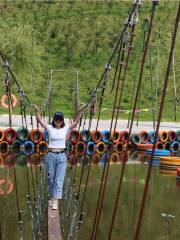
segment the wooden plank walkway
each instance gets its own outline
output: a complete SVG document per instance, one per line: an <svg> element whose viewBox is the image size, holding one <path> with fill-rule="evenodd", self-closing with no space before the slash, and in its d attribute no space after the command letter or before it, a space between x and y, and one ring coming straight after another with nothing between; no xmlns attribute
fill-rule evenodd
<svg viewBox="0 0 180 240"><path fill-rule="evenodd" d="M61 230L60 225L59 210L52 210L51 207L48 207L48 240L62 240Z"/></svg>

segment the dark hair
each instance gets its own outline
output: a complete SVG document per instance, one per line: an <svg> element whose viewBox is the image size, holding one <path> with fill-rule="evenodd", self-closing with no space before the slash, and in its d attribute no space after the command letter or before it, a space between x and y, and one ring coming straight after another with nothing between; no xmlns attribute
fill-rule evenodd
<svg viewBox="0 0 180 240"><path fill-rule="evenodd" d="M55 128L55 122L54 124L55 119L60 119L58 120L62 121L61 127L62 129L65 125L64 118L64 116L62 112L55 112L53 118L52 123L51 123L54 128Z"/></svg>

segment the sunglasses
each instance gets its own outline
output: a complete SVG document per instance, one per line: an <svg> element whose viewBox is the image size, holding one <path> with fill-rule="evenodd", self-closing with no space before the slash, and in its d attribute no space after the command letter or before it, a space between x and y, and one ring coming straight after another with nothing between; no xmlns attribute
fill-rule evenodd
<svg viewBox="0 0 180 240"><path fill-rule="evenodd" d="M62 117L58 116L55 116L54 119L56 121L62 121Z"/></svg>

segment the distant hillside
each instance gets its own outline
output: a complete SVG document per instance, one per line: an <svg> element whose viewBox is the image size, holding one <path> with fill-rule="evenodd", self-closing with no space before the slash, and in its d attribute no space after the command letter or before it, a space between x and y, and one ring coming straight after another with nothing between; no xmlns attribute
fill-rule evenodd
<svg viewBox="0 0 180 240"><path fill-rule="evenodd" d="M75 87L76 75L76 71L79 70L79 95L81 102L85 102L96 85L110 56L123 28L126 19L131 8L132 0L116 1L85 1L1 1L0 6L0 45L7 57L9 63L17 77L18 81L32 101L38 105L42 104L47 95L51 70L66 70L68 71L53 72L54 97L53 102L54 109L60 109L69 115L71 110L71 89ZM165 1L161 0L156 12L153 27L151 45L151 50L147 57L138 107L145 109L152 108L152 101L158 110L159 102L165 73L171 40L171 33L177 10L178 1ZM138 72L142 54L143 34L144 21L146 17L150 17L151 1L142 1L143 5L140 10L133 51L130 60L121 107L123 109L132 109L132 104L131 100L138 78ZM171 73L163 116L164 120L174 120L174 96L173 71ZM110 90L113 79L113 74L115 70L115 61L112 61L112 68L103 105L104 110L101 117L106 118L110 117L113 104L114 96L114 92L110 95ZM175 68L177 93L180 95L180 71L178 66L180 62L180 33L178 33L175 51ZM152 115L150 112L144 112L140 114L140 119L151 119ZM177 109L178 115L177 119L180 121L180 103L178 103ZM129 114L121 114L119 118L127 118ZM3 86L0 91L2 96L4 92ZM16 93L16 88L13 84L13 92ZM4 113L6 112L1 106L0 111ZM150 60L152 63L152 71L150 71ZM157 98L155 98L157 85ZM151 77L152 79L152 90L151 87ZM18 113L19 109L14 111Z"/></svg>

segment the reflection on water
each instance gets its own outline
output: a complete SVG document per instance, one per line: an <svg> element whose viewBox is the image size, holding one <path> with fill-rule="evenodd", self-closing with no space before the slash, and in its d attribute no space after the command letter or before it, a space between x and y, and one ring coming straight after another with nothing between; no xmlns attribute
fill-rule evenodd
<svg viewBox="0 0 180 240"><path fill-rule="evenodd" d="M47 194L46 175L42 162L42 157L39 152L33 153L32 155L24 154L20 151L14 151L12 152L6 149L1 149L0 156L0 227L0 239L7 240L25 239L26 240L37 240L41 239L43 240L47 239Z"/></svg>
<svg viewBox="0 0 180 240"><path fill-rule="evenodd" d="M134 232L140 209L151 153L134 150L128 153L122 149L110 153L102 150L100 145L97 153L97 150L90 155L83 155L71 151L68 155L68 161L69 165L64 186L64 198L60 210L64 239L70 239L89 240L91 235L103 170L109 160L110 166L99 226L97 234L97 239L107 239L110 224L118 185L123 163L126 163L122 182L120 198L118 206L111 240L115 240L119 239L128 240L134 239ZM20 150L11 152L13 151L1 150L0 157L0 206L1 210L0 215L0 239L11 240L21 239L30 240L47 239L47 195L46 174L42 162L43 156L46 152L46 150L31 153L27 151L23 154ZM152 172L142 225L140 239L179 239L179 233L178 226L180 219L180 208L179 204L180 194L180 169L176 178L175 173L179 163L177 158L173 158L172 164L168 164L168 155L161 161L157 151L153 159L152 166ZM163 155L167 155L165 151Z"/></svg>
<svg viewBox="0 0 180 240"><path fill-rule="evenodd" d="M115 152L99 154L96 152L91 155L77 155L76 152L69 154L68 158L71 165L67 173L64 195L64 200L61 212L62 225L65 239L72 239L89 240L92 232L101 180L104 168L109 160L110 165L100 220L99 227L97 233L97 239L107 239L112 217L112 212L114 207L119 180L121 173L123 162L126 162L124 174L120 193L120 197L113 229L112 240L120 239L127 240L135 239L135 229L139 215L147 174L151 153L134 150L128 153L122 149L119 153ZM163 162L160 162L159 152L157 152L152 160L152 172L145 206L143 219L141 228L140 239L149 239L153 240L160 239L179 239L180 235L179 231L180 211L179 198L180 200L179 178L174 175L175 170L173 163L167 163L165 167ZM180 166L180 157L175 160L176 166ZM172 154L164 151L160 154L165 156ZM179 151L176 156L180 155Z"/></svg>

